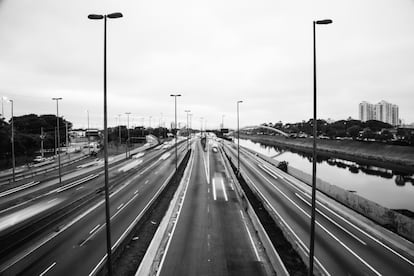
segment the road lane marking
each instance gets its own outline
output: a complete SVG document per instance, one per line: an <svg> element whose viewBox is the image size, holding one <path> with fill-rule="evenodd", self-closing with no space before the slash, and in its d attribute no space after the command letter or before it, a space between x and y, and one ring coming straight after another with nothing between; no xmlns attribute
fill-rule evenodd
<svg viewBox="0 0 414 276"><path fill-rule="evenodd" d="M161 261L158 267L157 274L155 275L159 276L167 254L175 231L178 224L178 223L184 204L187 193L188 188L193 170L193 169L195 154L192 154L191 164L190 171L182 198L182 203L180 206L176 216L176 220L170 233L168 239L168 241L161 259Z"/></svg>
<svg viewBox="0 0 414 276"><path fill-rule="evenodd" d="M323 213L317 208L315 209L319 212L318 213L324 217L333 224L345 232L358 241L362 244L366 246L367 244L352 233L340 225L332 219ZM311 203L307 202L302 196L297 193L295 193L296 196L309 206L311 207Z"/></svg>
<svg viewBox="0 0 414 276"><path fill-rule="evenodd" d="M175 172L174 170L167 178L161 186L160 189L158 189L156 193L142 210L124 232L111 248L115 249L124 237L132 228L146 211L155 199L161 192L165 186L167 182L171 179ZM98 263L89 274L89 276L94 275L96 274L107 258L107 254L105 254ZM149 169L159 161L159 160L153 164L143 171L142 173ZM120 190L115 191L119 193ZM191 167L191 172L192 170L192 165ZM194 158L195 157L193 157L192 162ZM193 162L190 163L193 164Z"/></svg>
<svg viewBox="0 0 414 276"><path fill-rule="evenodd" d="M31 187L36 185L40 183L39 181L31 181L31 182L24 184L18 187L7 190L1 193L0 192L0 197L3 197L20 191Z"/></svg>
<svg viewBox="0 0 414 276"><path fill-rule="evenodd" d="M317 199L317 203L322 207L338 218L363 234L394 254L402 259L411 265L414 266L414 262L410 260L393 249L381 241L349 221L337 213L327 207L319 201ZM278 174L274 171L272 171L273 173L278 175L278 176L286 181L290 186L294 188L300 192L305 196L311 199L311 195L297 187L298 184L295 184L293 181ZM261 164L266 167L270 170L273 170L265 164ZM323 216L327 216L324 214L319 210L318 210ZM365 241L364 243L363 241L364 245L366 245ZM327 220L331 220L330 218Z"/></svg>
<svg viewBox="0 0 414 276"><path fill-rule="evenodd" d="M139 189L135 190L134 195L138 193L139 190L137 190Z"/></svg>
<svg viewBox="0 0 414 276"><path fill-rule="evenodd" d="M381 275L378 271L373 268L370 264L363 259L357 254L353 251L347 246L338 238L330 232L330 231L317 221L316 220L316 224L320 227L330 236L342 246L350 253L361 262L377 275ZM260 175L270 184L281 194L296 207L304 214L310 219L310 215L291 199L282 191L268 179L255 168L247 162L246 163Z"/></svg>
<svg viewBox="0 0 414 276"><path fill-rule="evenodd" d="M215 180L213 177L212 183L213 189L212 187L213 191L213 199L216 200L216 191L215 184Z"/></svg>
<svg viewBox="0 0 414 276"><path fill-rule="evenodd" d="M362 233L376 242L380 245L387 249L410 264L410 265L414 266L414 262L413 262L391 248L379 240L363 230L358 227L354 224L352 223L348 220L344 218L335 212L331 210L322 204L319 205L321 206L343 221L351 226L355 229ZM309 197L311 196L307 194L306 194L305 195Z"/></svg>
<svg viewBox="0 0 414 276"><path fill-rule="evenodd" d="M305 254L305 255L309 256L309 250L307 246L305 244L293 230L290 226L284 219L276 210L270 203L268 200L257 187L247 174L244 174L244 178L245 176L255 188L257 192L261 194L261 195L264 200L272 210L279 218L289 231L293 234L295 238L299 243L299 247ZM315 261L325 274L326 275L330 276L331 275L321 263L317 257L315 255L314 259Z"/></svg>
<svg viewBox="0 0 414 276"><path fill-rule="evenodd" d="M207 166L208 166L206 163L205 157L204 156L204 152L202 152L203 161L206 177L208 185L210 183L209 179L209 175Z"/></svg>
<svg viewBox="0 0 414 276"><path fill-rule="evenodd" d="M88 233L91 234L100 227L100 224L97 225Z"/></svg>
<svg viewBox="0 0 414 276"><path fill-rule="evenodd" d="M117 208L118 211L124 204L125 203L121 203Z"/></svg>
<svg viewBox="0 0 414 276"><path fill-rule="evenodd" d="M56 262L55 262L52 264L47 268L40 274L39 275L39 276L43 276L44 275L56 265Z"/></svg>
<svg viewBox="0 0 414 276"><path fill-rule="evenodd" d="M146 180L144 184L145 184L145 185L149 183L149 180Z"/></svg>
<svg viewBox="0 0 414 276"><path fill-rule="evenodd" d="M260 261L260 257L257 249L254 242L250 232L249 230L243 214L242 210L239 210L241 215L242 219L243 222L249 237L251 243L255 253L257 260L258 261Z"/></svg>
<svg viewBox="0 0 414 276"><path fill-rule="evenodd" d="M225 199L225 201L228 201L227 193L226 192L224 182L222 178L221 179L221 184Z"/></svg>

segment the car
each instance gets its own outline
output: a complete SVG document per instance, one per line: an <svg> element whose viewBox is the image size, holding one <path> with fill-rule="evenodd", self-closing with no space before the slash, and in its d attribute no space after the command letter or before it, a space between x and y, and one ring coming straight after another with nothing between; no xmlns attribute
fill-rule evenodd
<svg viewBox="0 0 414 276"><path fill-rule="evenodd" d="M33 162L38 163L46 161L46 158L45 158L41 156L36 156L33 161Z"/></svg>

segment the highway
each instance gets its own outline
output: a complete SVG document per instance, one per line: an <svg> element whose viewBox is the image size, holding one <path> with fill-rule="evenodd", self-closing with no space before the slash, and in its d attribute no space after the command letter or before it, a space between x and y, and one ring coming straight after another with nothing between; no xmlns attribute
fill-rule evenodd
<svg viewBox="0 0 414 276"><path fill-rule="evenodd" d="M105 217L103 193L86 205L49 228L40 235L10 253L0 261L0 275L14 275L18 273L25 275L76 275L95 275L106 262L106 246ZM112 238L113 249L115 249L138 221L151 203L161 191L175 171L175 157L171 148L166 150L158 148L146 154L139 159L131 159L113 166L110 171L110 195ZM37 209L42 208L51 209L55 208L67 200L80 197L79 193L86 193L103 187L104 178L100 175L90 181L76 185L70 183L41 198L37 201L33 201L27 206L16 208L13 212L27 208ZM179 146L179 159L183 158L185 151L185 143ZM2 218L6 217L2 214Z"/></svg>
<svg viewBox="0 0 414 276"><path fill-rule="evenodd" d="M395 246L394 243L384 241L384 237L377 236L376 233L360 227L356 220L357 216L351 218L345 217L344 213L353 214L349 209L345 212L341 212L327 204L317 200L317 209L315 251L315 261L325 275L414 275L414 257L408 254L405 250ZM302 189L303 184L279 170L274 166L256 156L245 149L241 149L240 155L241 173L250 187L258 192L272 211L274 215L280 219L285 227L295 239L301 250L307 257L309 253L310 205L310 188ZM237 167L237 150L233 143L225 142L225 149ZM399 240L394 234L388 232L390 240ZM413 249L413 244L407 241L407 248Z"/></svg>
<svg viewBox="0 0 414 276"><path fill-rule="evenodd" d="M204 152L199 141L193 144L193 157L190 162L190 176L184 194L184 200L178 213L178 217L173 229L158 270L158 275L266 275L262 260L257 248L254 236L248 227L243 213L223 163L221 152L213 152L207 145L207 152Z"/></svg>

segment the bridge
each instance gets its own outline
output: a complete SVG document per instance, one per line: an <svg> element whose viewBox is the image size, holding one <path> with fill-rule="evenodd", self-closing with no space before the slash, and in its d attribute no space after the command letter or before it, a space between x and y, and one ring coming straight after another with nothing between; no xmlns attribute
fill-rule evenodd
<svg viewBox="0 0 414 276"><path fill-rule="evenodd" d="M240 131L248 130L252 130L261 129L269 130L278 134L285 137L289 137L289 134L286 133L281 130L272 127L261 125L255 125L251 126L248 126L240 128ZM238 131L237 130L235 130L228 132L231 134L235 134L233 133Z"/></svg>
<svg viewBox="0 0 414 276"><path fill-rule="evenodd" d="M200 137L196 135L190 138L180 137L176 144L172 141L161 143L154 139L144 146L132 149L129 157L122 153L109 157L111 245L114 256L113 270L118 274L153 275L273 275L306 274L309 251L310 187L305 183L279 170L271 160L244 148L240 149L240 176L237 176L237 147L233 142L221 140L208 133L205 148L200 142ZM104 177L102 159L80 156L63 162L62 183L59 183L56 163L20 171L16 183L7 181L8 173L1 175L0 196L0 275L68 275L95 275L106 271L106 248L105 199L102 185ZM414 257L412 243L379 226L323 194L317 193L317 207L315 261L316 275L414 275ZM282 131L264 126L253 126L242 129L266 128L286 136ZM177 146L177 160L174 154Z"/></svg>

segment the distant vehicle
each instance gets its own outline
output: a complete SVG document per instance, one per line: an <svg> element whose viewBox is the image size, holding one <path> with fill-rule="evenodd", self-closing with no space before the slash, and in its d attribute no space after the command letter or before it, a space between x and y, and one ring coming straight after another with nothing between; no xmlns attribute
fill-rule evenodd
<svg viewBox="0 0 414 276"><path fill-rule="evenodd" d="M33 162L38 163L46 161L47 159L41 156L36 156L33 161Z"/></svg>
<svg viewBox="0 0 414 276"><path fill-rule="evenodd" d="M212 149L213 152L216 153L218 152L218 150L217 146L213 146Z"/></svg>

